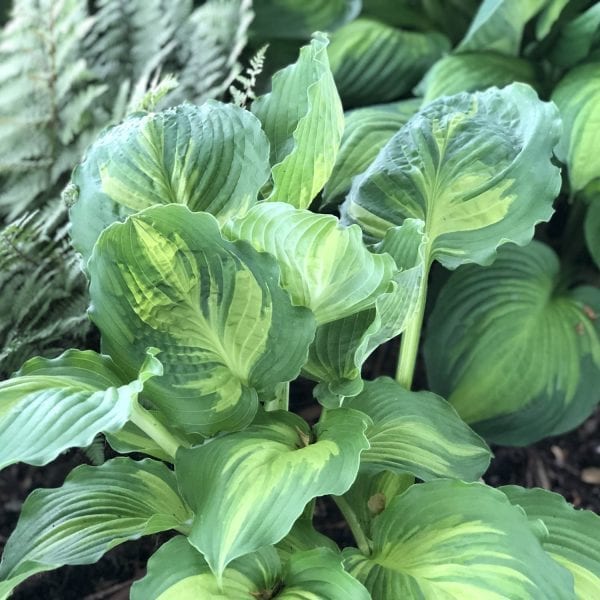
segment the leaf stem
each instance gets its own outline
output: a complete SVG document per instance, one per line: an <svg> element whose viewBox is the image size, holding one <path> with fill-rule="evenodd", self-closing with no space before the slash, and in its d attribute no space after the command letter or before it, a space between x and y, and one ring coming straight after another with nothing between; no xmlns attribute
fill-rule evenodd
<svg viewBox="0 0 600 600"><path fill-rule="evenodd" d="M429 263L426 262L419 290L416 310L411 321L402 335L399 355L396 373L396 381L409 391L412 385L421 335L427 296L427 292L429 271Z"/></svg>
<svg viewBox="0 0 600 600"><path fill-rule="evenodd" d="M178 448L186 444L173 435L152 413L141 406L138 402L134 402L130 418L131 421L145 433L156 442L159 447L168 455L174 459Z"/></svg>
<svg viewBox="0 0 600 600"><path fill-rule="evenodd" d="M343 496L331 496L333 500L346 520L351 530L359 549L365 556L369 556L371 553L371 545L369 540L362 528L356 514L350 505Z"/></svg>

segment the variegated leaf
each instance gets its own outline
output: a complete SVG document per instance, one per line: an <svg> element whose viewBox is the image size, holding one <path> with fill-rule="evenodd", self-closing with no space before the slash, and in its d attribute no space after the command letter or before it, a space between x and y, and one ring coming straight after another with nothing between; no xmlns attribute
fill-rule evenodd
<svg viewBox="0 0 600 600"><path fill-rule="evenodd" d="M174 203L187 205L192 211L208 211L222 220L233 214L242 213L256 201L258 192L268 179L269 169L268 155L269 145L258 120L250 113L235 106L210 101L199 107L186 104L157 113L137 113L129 117L121 124L107 129L88 150L82 162L75 170L65 198L71 206L70 214L74 247L87 259L101 231L110 224L151 206Z"/></svg>
<svg viewBox="0 0 600 600"><path fill-rule="evenodd" d="M162 374L162 366L152 352L145 357L145 349L141 351L139 372L129 384L110 357L90 351L69 350L55 359L34 358L28 361L13 378L0 383L0 468L19 462L37 465L47 464L68 448L89 446L99 432L113 433L119 431L127 422L131 414L133 405L148 379Z"/></svg>
<svg viewBox="0 0 600 600"><path fill-rule="evenodd" d="M513 504L520 506L534 525L541 519L548 530L548 536L542 540L542 545L552 558L570 571L574 577L575 595L578 600L587 600L594 597L600 589L600 516L588 510L577 510L558 494L541 489L527 489L513 485L500 487Z"/></svg>
<svg viewBox="0 0 600 600"><path fill-rule="evenodd" d="M257 409L259 393L269 391L278 383L295 379L305 361L314 333L314 318L307 308L292 306L288 295L279 285L279 270L273 258L257 252L244 242L231 243L222 238L215 218L206 213L191 213L187 207L172 205L148 209L104 230L89 262L92 305L90 314L102 333L103 347L124 370L134 373L142 359L145 346L159 347L165 375L147 383L148 396L174 425L189 433L213 434L218 431L239 429L250 423Z"/></svg>
<svg viewBox="0 0 600 600"><path fill-rule="evenodd" d="M510 504L503 493L478 483L467 484L459 481L439 480L411 486L407 491L393 499L373 524L373 550L369 557L354 549L344 550L345 565L349 572L366 585L374 600L388 600L394 598L433 598L493 600L525 600L538 599L573 600L573 580L569 572L549 557L530 528L523 512Z"/></svg>
<svg viewBox="0 0 600 600"><path fill-rule="evenodd" d="M307 208L329 178L333 168L343 132L344 120L342 107L329 65L327 53L328 39L322 34L315 34L311 43L301 49L297 62L276 73L272 79L272 92L256 99L252 106L252 111L260 120L270 142L273 187L267 200L289 203L298 208Z"/></svg>
<svg viewBox="0 0 600 600"><path fill-rule="evenodd" d="M392 379L381 377L372 382L366 382L363 392L357 396L345 400L344 406L362 411L372 419L373 424L369 426L366 433L370 446L361 456L361 470L368 472L392 471L400 474L409 473L425 481L442 477L455 478L470 481L477 480L486 470L489 465L491 453L485 442L466 425L451 406L443 399L429 392L412 392L405 389Z"/></svg>
<svg viewBox="0 0 600 600"><path fill-rule="evenodd" d="M552 203L560 188L560 171L551 162L552 152L559 136L559 119L555 106L540 101L530 87L517 83L500 90L495 88L472 94L464 93L436 100L417 113L386 145L366 172L356 178L343 208L347 220L359 223L370 239L382 239L389 228L402 224L408 217L425 221L425 237L427 241L426 264L435 259L450 269L468 262L490 264L498 246L509 241L522 245L531 239L535 224L548 219L553 212Z"/></svg>
<svg viewBox="0 0 600 600"><path fill-rule="evenodd" d="M487 439L498 443L524 445L550 435L555 435L575 427L593 411L598 402L596 390L600 389L600 338L597 320L600 313L600 291L590 287L566 289L557 256L549 247L535 241L525 248L507 246L501 250L495 263L485 269L471 264L452 275L439 295L428 325L425 347L425 359L431 387L450 401L464 420Z"/></svg>
<svg viewBox="0 0 600 600"><path fill-rule="evenodd" d="M123 542L183 525L191 516L189 510L179 496L174 474L164 464L148 459L136 462L126 458L115 458L98 467L81 466L72 471L61 488L35 490L25 501L17 526L6 545L0 566L0 597L4 598L16 585L33 574L54 569L64 565L90 564L96 562L104 553Z"/></svg>
<svg viewBox="0 0 600 600"><path fill-rule="evenodd" d="M357 411L338 409L329 412L315 428L315 441L311 444L311 433L306 423L296 415L281 411L259 414L255 423L243 431L222 436L206 444L189 449L181 448L176 457L176 472L181 490L195 513L189 540L202 553L218 578L232 560L266 545L278 542L289 532L310 499L325 494L342 494L349 488L357 474L361 451L369 446L364 435L368 419Z"/></svg>

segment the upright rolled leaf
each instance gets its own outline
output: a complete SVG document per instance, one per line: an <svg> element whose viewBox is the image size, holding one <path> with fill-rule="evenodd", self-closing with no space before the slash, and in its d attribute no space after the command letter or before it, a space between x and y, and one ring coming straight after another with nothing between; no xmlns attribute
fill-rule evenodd
<svg viewBox="0 0 600 600"><path fill-rule="evenodd" d="M524 445L546 436L558 434L573 428L584 420L594 409L599 400L597 392L600 387L600 340L598 322L600 311L600 291L589 287L563 289L558 258L551 249L538 241L525 248L508 246L500 251L495 264L484 269L471 265L452 275L439 295L428 326L425 347L427 371L432 389L448 398L460 415L487 439L498 443Z"/></svg>
<svg viewBox="0 0 600 600"><path fill-rule="evenodd" d="M450 269L468 262L488 264L493 260L497 246L509 241L523 245L532 238L535 224L548 219L553 212L552 203L559 191L561 182L559 169L551 163L553 148L558 140L560 123L557 110L552 104L541 102L529 86L517 83L500 90L495 88L472 94L464 93L436 100L417 113L385 146L366 172L355 179L350 193L343 207L346 220L359 223L370 239L382 239L389 228L402 224L407 217L425 221L426 263L437 260Z"/></svg>
<svg viewBox="0 0 600 600"><path fill-rule="evenodd" d="M597 142L600 131L600 62L579 66L569 72L560 82L555 89L551 99L559 106L564 125L562 136L556 150L557 157L568 166L568 176L572 191L580 191L595 179L600 178L600 156L597 150Z"/></svg>
<svg viewBox="0 0 600 600"><path fill-rule="evenodd" d="M189 510L179 496L174 474L164 464L148 459L136 462L126 458L115 458L98 467L82 466L74 469L61 488L35 490L25 501L17 526L6 544L0 565L0 597L7 593L22 581L33 574L54 569L67 564L73 565L94 563L107 551L123 542L181 526L190 516Z"/></svg>
<svg viewBox="0 0 600 600"><path fill-rule="evenodd" d="M448 55L438 60L427 73L417 88L417 92L423 95L423 101L427 103L439 97L452 95L461 92L471 92L488 88L493 86L502 87L516 81L526 83L535 86L537 82L535 72L532 64L526 60L493 52L485 52L470 52Z"/></svg>
<svg viewBox="0 0 600 600"><path fill-rule="evenodd" d="M252 111L260 120L271 144L272 188L268 200L288 203L299 208L307 208L331 174L342 137L344 121L342 107L329 65L327 54L328 38L322 34L316 34L311 43L301 49L298 61L275 74L273 78L271 92L256 99L252 106Z"/></svg>
<svg viewBox="0 0 600 600"><path fill-rule="evenodd" d="M541 489L527 489L513 485L500 487L512 503L521 507L533 523L542 520L548 531L548 535L542 541L542 545L554 560L565 567L573 574L576 599L583 600L593 598L600 588L600 516L588 510L577 510L558 494Z"/></svg>
<svg viewBox="0 0 600 600"><path fill-rule="evenodd" d="M343 406L362 411L373 420L366 433L370 446L361 456L361 470L368 472L379 472L387 470L401 474L408 473L425 481L442 477L456 478L471 481L477 480L487 469L491 456L490 450L482 439L469 428L445 400L429 392L412 392L403 388L391 378L381 377L372 382L367 382L362 393L345 401Z"/></svg>
<svg viewBox="0 0 600 600"><path fill-rule="evenodd" d="M268 179L269 169L268 155L269 145L257 119L250 113L235 106L210 101L199 107L186 104L157 113L138 113L129 117L120 125L107 129L88 150L82 162L74 171L71 184L64 196L71 205L70 213L74 246L87 259L100 232L110 224L148 207L172 203L187 205L192 211L208 211L222 220L233 214L244 212L257 198L258 192Z"/></svg>
<svg viewBox="0 0 600 600"><path fill-rule="evenodd" d="M322 206L332 205L340 202L350 189L353 178L364 171L375 158L378 152L387 142L409 119L419 108L421 101L417 99L412 99L389 104L385 104L352 110L345 114L345 126L340 148L331 176L324 188Z"/></svg>
<svg viewBox="0 0 600 600"><path fill-rule="evenodd" d="M361 8L361 0L328 0L324 2L320 0L254 0L253 5L255 16L252 26L252 31L257 35L266 39L279 38L308 39L314 31L332 31L356 17Z"/></svg>
<svg viewBox="0 0 600 600"><path fill-rule="evenodd" d="M458 481L440 480L413 486L392 501L373 524L373 551L368 557L353 549L346 549L344 553L346 569L366 586L374 600L388 600L394 598L476 598L484 600L550 598L558 600L573 599L573 580L569 572L548 556L530 528L523 512L510 504L503 493L478 483L468 484Z"/></svg>
<svg viewBox="0 0 600 600"><path fill-rule="evenodd" d="M600 3L595 3L594 5L563 26L549 54L549 59L555 64L565 68L569 68L586 59L593 53L594 59L598 58L597 52L600 48Z"/></svg>
<svg viewBox="0 0 600 600"><path fill-rule="evenodd" d="M524 30L527 23L544 8L548 0L484 0L463 39L457 47L458 51L490 50L513 56L519 55Z"/></svg>
<svg viewBox="0 0 600 600"><path fill-rule="evenodd" d="M185 207L172 205L148 209L108 228L101 236L89 263L91 279L90 293L92 300L91 317L101 330L104 348L126 372L135 371L142 360L145 346L159 347L165 375L147 383L148 397L173 423L184 431L211 435L218 431L241 429L251 421L257 409L259 393L296 377L305 361L314 333L314 318L307 308L292 306L288 295L279 285L280 272L273 258L257 252L244 242L231 243L222 238L215 218L206 213L192 213Z"/></svg>
<svg viewBox="0 0 600 600"><path fill-rule="evenodd" d="M315 427L315 441L311 444L311 433L305 421L291 413L280 412L259 414L256 422L244 431L222 436L209 443L190 449L181 448L177 455L176 471L181 490L195 513L189 540L202 553L218 578L232 560L266 545L278 542L289 532L310 499L325 494L342 494L349 488L357 473L361 451L369 446L364 434L368 419L356 410L340 409L328 413L326 419Z"/></svg>
<svg viewBox="0 0 600 600"><path fill-rule="evenodd" d="M129 419L133 405L147 380L154 376L162 374L162 366L151 352L145 359L142 351L140 372L129 384L110 357L87 351L70 350L55 359L34 358L28 361L13 378L0 383L0 468L19 462L37 465L47 464L68 448L89 446L99 432L113 433L119 431Z"/></svg>
<svg viewBox="0 0 600 600"><path fill-rule="evenodd" d="M374 20L360 18L346 25L333 34L329 52L330 61L336 84L345 107L347 108L396 100L411 90L424 74L450 47L448 40L440 33L422 33L399 30Z"/></svg>
<svg viewBox="0 0 600 600"><path fill-rule="evenodd" d="M587 247L597 267L600 268L600 198L599 198L591 202L591 203L587 210L584 226L585 236Z"/></svg>

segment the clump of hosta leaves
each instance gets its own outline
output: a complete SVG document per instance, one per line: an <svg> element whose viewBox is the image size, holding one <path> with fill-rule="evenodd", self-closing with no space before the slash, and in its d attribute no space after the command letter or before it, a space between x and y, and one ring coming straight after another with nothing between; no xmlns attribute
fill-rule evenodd
<svg viewBox="0 0 600 600"><path fill-rule="evenodd" d="M327 56L328 38L317 33L293 64L274 75L271 92L256 99L249 108L215 102L135 114L100 135L73 174L68 191L73 238L90 282L90 317L102 336L102 352L69 351L55 359L32 358L12 379L0 384L0 467L18 462L45 465L69 447L86 447L100 433L119 454L147 454L143 461L121 456L100 465L75 468L61 488L32 492L0 563L0 598L29 576L67 564L91 563L118 543L168 529L179 533L150 558L147 575L132 586L132 599L220 597L236 599L315 597L332 600L453 597L470 598L587 598L600 585L600 518L589 512L576 512L554 493L511 487L497 491L479 482L492 456L487 445L442 396L411 389L425 305L428 275L434 260L452 269L468 263L487 265L531 241L536 223L550 219L560 187L560 172L552 157L561 134L559 111L525 83L444 97L419 109L395 134L352 185L342 207L342 219L308 210L334 171L343 138L344 115ZM354 536L356 547L340 548L312 526L314 499L327 494L337 503ZM376 347L403 334L397 379L362 380L362 366ZM300 375L314 382L321 415L314 426L289 409L289 391ZM556 310L572 311L571 295Z"/></svg>

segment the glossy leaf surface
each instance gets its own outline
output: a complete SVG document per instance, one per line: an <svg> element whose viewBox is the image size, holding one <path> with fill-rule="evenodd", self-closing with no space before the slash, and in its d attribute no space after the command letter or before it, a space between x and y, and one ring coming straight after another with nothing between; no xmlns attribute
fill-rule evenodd
<svg viewBox="0 0 600 600"><path fill-rule="evenodd" d="M565 290L560 287L561 278L558 259L552 250L538 241L525 248L510 246L502 249L493 265L484 269L469 265L451 276L439 296L428 326L425 347L426 366L432 389L448 398L460 415L487 439L501 443L523 445L547 436L567 431L582 422L596 406L598 400L595 390L600 389L600 343L596 318L600 311L600 291L587 287Z"/></svg>
<svg viewBox="0 0 600 600"><path fill-rule="evenodd" d="M102 233L90 262L92 308L90 314L102 333L103 347L125 370L135 371L142 359L144 347L151 345L161 349L164 376L147 383L148 397L177 426L185 431L209 435L218 431L242 428L251 421L257 409L259 392L295 378L306 358L314 333L314 319L304 307L293 307L287 294L279 285L279 270L273 258L257 252L244 242L230 243L221 237L216 219L207 213L193 213L183 206L165 206L150 209L131 217L124 224L114 224Z"/></svg>

